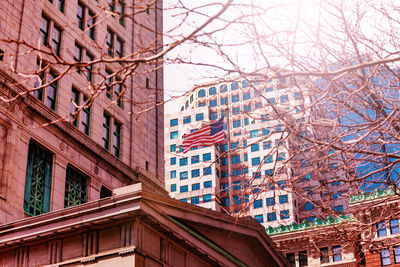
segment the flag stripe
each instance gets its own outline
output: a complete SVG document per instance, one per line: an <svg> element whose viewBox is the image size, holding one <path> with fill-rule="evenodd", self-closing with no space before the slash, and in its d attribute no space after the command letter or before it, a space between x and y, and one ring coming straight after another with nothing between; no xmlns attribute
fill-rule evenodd
<svg viewBox="0 0 400 267"><path fill-rule="evenodd" d="M194 147L201 146L208 146L219 143L223 142L224 140L223 121L222 123L223 117L220 120L212 124L204 126L192 133L184 136L184 139L182 145L183 153L185 153Z"/></svg>

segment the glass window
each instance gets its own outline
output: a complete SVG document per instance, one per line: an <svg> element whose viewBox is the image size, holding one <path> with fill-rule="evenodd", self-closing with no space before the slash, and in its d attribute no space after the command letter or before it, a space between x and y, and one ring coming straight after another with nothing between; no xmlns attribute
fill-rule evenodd
<svg viewBox="0 0 400 267"><path fill-rule="evenodd" d="M272 156L265 156L264 159L264 164L272 163L273 161L273 160Z"/></svg>
<svg viewBox="0 0 400 267"><path fill-rule="evenodd" d="M341 192L336 192L338 193L334 193L332 196L332 198L336 200L340 198L341 198L342 194Z"/></svg>
<svg viewBox="0 0 400 267"><path fill-rule="evenodd" d="M180 158L179 163L180 166L186 166L188 163L188 158L187 157L185 158Z"/></svg>
<svg viewBox="0 0 400 267"><path fill-rule="evenodd" d="M193 196L195 197L191 197L191 204L199 204L199 196Z"/></svg>
<svg viewBox="0 0 400 267"><path fill-rule="evenodd" d="M286 256L287 259L290 264L290 267L296 267L296 264L295 253L287 253Z"/></svg>
<svg viewBox="0 0 400 267"><path fill-rule="evenodd" d="M176 184L171 184L170 191L172 192L176 192L177 187Z"/></svg>
<svg viewBox="0 0 400 267"><path fill-rule="evenodd" d="M289 96L288 95L284 95L280 97L280 101L281 103L285 103L289 102Z"/></svg>
<svg viewBox="0 0 400 267"><path fill-rule="evenodd" d="M56 109L56 101L58 85L58 79L57 81L53 81L55 78L56 80L56 73L50 69L48 81L50 83L48 87L46 106L55 111Z"/></svg>
<svg viewBox="0 0 400 267"><path fill-rule="evenodd" d="M110 56L114 56L114 37L115 33L110 29L107 29L106 40L107 52Z"/></svg>
<svg viewBox="0 0 400 267"><path fill-rule="evenodd" d="M277 159L277 161L282 161L286 159L286 157L285 153L279 153Z"/></svg>
<svg viewBox="0 0 400 267"><path fill-rule="evenodd" d="M275 202L274 197L268 197L270 198L266 198L266 206L274 206L275 204Z"/></svg>
<svg viewBox="0 0 400 267"><path fill-rule="evenodd" d="M263 215L264 214L258 214L260 215L255 215L254 218L258 223L263 223L264 222Z"/></svg>
<svg viewBox="0 0 400 267"><path fill-rule="evenodd" d="M180 191L181 193L186 192L188 192L188 186L186 185L182 186L180 186Z"/></svg>
<svg viewBox="0 0 400 267"><path fill-rule="evenodd" d="M262 135L265 136L271 133L270 132L270 131L267 127L266 129L262 129Z"/></svg>
<svg viewBox="0 0 400 267"><path fill-rule="evenodd" d="M175 152L176 150L176 144L172 144L171 146L170 144L170 152Z"/></svg>
<svg viewBox="0 0 400 267"><path fill-rule="evenodd" d="M178 120L176 117L175 119L171 119L170 121L170 125L171 127L179 125L178 124Z"/></svg>
<svg viewBox="0 0 400 267"><path fill-rule="evenodd" d="M239 89L239 83L238 82L235 82L231 83L231 89L232 91L235 90Z"/></svg>
<svg viewBox="0 0 400 267"><path fill-rule="evenodd" d="M243 95L243 100L247 100L251 98L251 93L249 92L245 93Z"/></svg>
<svg viewBox="0 0 400 267"><path fill-rule="evenodd" d="M231 96L232 102L233 103L239 102L240 98L239 100L239 95L233 95Z"/></svg>
<svg viewBox="0 0 400 267"><path fill-rule="evenodd" d="M211 95L215 95L216 93L216 87L210 87L209 89L209 93L210 97Z"/></svg>
<svg viewBox="0 0 400 267"><path fill-rule="evenodd" d="M249 125L249 119L248 118L244 118L244 124L245 126Z"/></svg>
<svg viewBox="0 0 400 267"><path fill-rule="evenodd" d="M196 114L196 121L201 121L205 118L204 117L203 113L198 113L200 114Z"/></svg>
<svg viewBox="0 0 400 267"><path fill-rule="evenodd" d="M258 200L254 200L253 205L254 209L261 208L263 207L263 204L261 199L256 199Z"/></svg>
<svg viewBox="0 0 400 267"><path fill-rule="evenodd" d="M250 133L250 138L258 137L258 130L251 130Z"/></svg>
<svg viewBox="0 0 400 267"><path fill-rule="evenodd" d="M343 210L343 205L337 205L339 206L334 206L334 211L338 213L343 213L344 209Z"/></svg>
<svg viewBox="0 0 400 267"><path fill-rule="evenodd" d="M209 102L209 106L212 107L216 107L217 105L217 100L210 100Z"/></svg>
<svg viewBox="0 0 400 267"><path fill-rule="evenodd" d="M304 266L308 266L308 264L307 251L300 251L299 254L299 265L300 267Z"/></svg>
<svg viewBox="0 0 400 267"><path fill-rule="evenodd" d="M192 191L200 190L200 183L194 183L196 184L192 184Z"/></svg>
<svg viewBox="0 0 400 267"><path fill-rule="evenodd" d="M305 210L308 211L313 210L314 209L314 205L310 202L306 202L308 203L305 203Z"/></svg>
<svg viewBox="0 0 400 267"><path fill-rule="evenodd" d="M77 11L77 26L82 30L84 30L85 22L85 5L84 5L80 2L78 2Z"/></svg>
<svg viewBox="0 0 400 267"><path fill-rule="evenodd" d="M220 86L220 93L227 92L228 88L227 85L224 84Z"/></svg>
<svg viewBox="0 0 400 267"><path fill-rule="evenodd" d="M183 180L188 179L188 172L186 171L182 172L180 172L180 180Z"/></svg>
<svg viewBox="0 0 400 267"><path fill-rule="evenodd" d="M206 203L211 202L212 198L211 194L206 194L204 195L203 196L203 203Z"/></svg>
<svg viewBox="0 0 400 267"><path fill-rule="evenodd" d="M218 119L218 113L216 112L211 112L210 115L210 120L214 120Z"/></svg>
<svg viewBox="0 0 400 267"><path fill-rule="evenodd" d="M232 156L231 159L232 164L236 164L241 162L240 157L240 155L234 155L236 156Z"/></svg>
<svg viewBox="0 0 400 267"><path fill-rule="evenodd" d="M258 166L260 163L260 158L258 157L254 158L252 158L252 166Z"/></svg>
<svg viewBox="0 0 400 267"><path fill-rule="evenodd" d="M26 174L24 201L24 210L26 214L33 216L48 212L50 208L50 200L52 177L53 155L52 153L42 148L32 141L30 141L28 151L28 156Z"/></svg>
<svg viewBox="0 0 400 267"><path fill-rule="evenodd" d="M273 175L273 171L274 173L273 169L269 169L265 170L265 175L269 176Z"/></svg>
<svg viewBox="0 0 400 267"><path fill-rule="evenodd" d="M206 162L211 160L211 153L206 153L204 154L203 154L202 158L203 156L203 162Z"/></svg>
<svg viewBox="0 0 400 267"><path fill-rule="evenodd" d="M90 10L89 9L88 16L89 14L89 18L87 22L87 33L89 37L93 40L95 39L95 34L96 20L96 16L94 12Z"/></svg>
<svg viewBox="0 0 400 267"><path fill-rule="evenodd" d="M383 249L380 253L381 261L381 265L384 266L391 265L390 253L389 249Z"/></svg>
<svg viewBox="0 0 400 267"><path fill-rule="evenodd" d="M339 246L333 246L332 248L333 258L333 262L337 262L342 260L341 249L341 247Z"/></svg>
<svg viewBox="0 0 400 267"><path fill-rule="evenodd" d="M208 181L204 182L203 186L205 187L203 188L211 188L212 186L212 181Z"/></svg>
<svg viewBox="0 0 400 267"><path fill-rule="evenodd" d="M52 42L51 46L52 50L56 55L60 55L61 39L62 30L58 26L54 25L53 32Z"/></svg>
<svg viewBox="0 0 400 267"><path fill-rule="evenodd" d="M233 123L233 128L237 128L241 127L241 120L240 119L238 120L234 120Z"/></svg>
<svg viewBox="0 0 400 267"><path fill-rule="evenodd" d="M172 157L171 159L170 157L170 165L176 165L176 157Z"/></svg>
<svg viewBox="0 0 400 267"><path fill-rule="evenodd" d="M271 141L263 141L263 148L264 150L269 149L271 149Z"/></svg>
<svg viewBox="0 0 400 267"><path fill-rule="evenodd" d="M239 114L240 112L240 107L234 107L236 108L232 108L232 114L235 115Z"/></svg>
<svg viewBox="0 0 400 267"><path fill-rule="evenodd" d="M82 109L81 126L81 131L88 135L90 134L90 124L91 106L86 106L86 107ZM86 97L83 98L84 103L86 103L88 102L88 98Z"/></svg>
<svg viewBox="0 0 400 267"><path fill-rule="evenodd" d="M176 170L174 170L170 172L171 179L174 178L176 178Z"/></svg>
<svg viewBox="0 0 400 267"><path fill-rule="evenodd" d="M320 262L323 263L329 263L329 251L328 247L323 247L325 248L320 248Z"/></svg>
<svg viewBox="0 0 400 267"><path fill-rule="evenodd" d="M194 164L199 163L199 155L195 155L191 157L191 164Z"/></svg>
<svg viewBox="0 0 400 267"><path fill-rule="evenodd" d="M64 208L82 204L87 201L87 184L88 176L75 169L68 165L66 172L65 194L64 201Z"/></svg>
<svg viewBox="0 0 400 267"><path fill-rule="evenodd" d="M113 143L113 154L119 158L120 157L121 139L121 128L122 128L120 123L119 123L114 120L114 124Z"/></svg>
<svg viewBox="0 0 400 267"><path fill-rule="evenodd" d="M48 44L49 32L50 20L46 17L43 15L42 14L40 29L40 41L43 45L47 46Z"/></svg>
<svg viewBox="0 0 400 267"><path fill-rule="evenodd" d="M182 198L184 199L181 199L179 200L185 203L187 203L187 198Z"/></svg>
<svg viewBox="0 0 400 267"><path fill-rule="evenodd" d="M119 19L118 18L119 23L123 26L126 24L124 24L125 12L125 3L122 1L118 1L116 4L116 11L118 15Z"/></svg>
<svg viewBox="0 0 400 267"><path fill-rule="evenodd" d="M377 227L377 233L378 237L386 236L387 234L385 223L386 222L382 222L378 223L376 227Z"/></svg>
<svg viewBox="0 0 400 267"><path fill-rule="evenodd" d="M400 247L398 246L394 246L393 249L394 259L394 263L400 263Z"/></svg>
<svg viewBox="0 0 400 267"><path fill-rule="evenodd" d="M298 100L302 98L302 94L299 92L295 92L294 95L294 99Z"/></svg>
<svg viewBox="0 0 400 267"><path fill-rule="evenodd" d="M228 104L228 97L222 97L220 100L220 104L223 105Z"/></svg>
<svg viewBox="0 0 400 267"><path fill-rule="evenodd" d="M183 118L183 124L186 124L191 122L191 116L187 116Z"/></svg>
<svg viewBox="0 0 400 267"><path fill-rule="evenodd" d="M391 234L398 234L400 233L399 228L399 223L398 219L393 219L391 220L390 221L390 230Z"/></svg>
<svg viewBox="0 0 400 267"><path fill-rule="evenodd" d="M200 169L194 169L192 170L191 171L191 177L193 178L201 176L200 175Z"/></svg>
<svg viewBox="0 0 400 267"><path fill-rule="evenodd" d="M265 90L265 92L272 92L273 91L273 87L271 86L272 87L267 87Z"/></svg>
<svg viewBox="0 0 400 267"><path fill-rule="evenodd" d="M250 86L250 82L247 80L243 80L242 83L242 88L246 88Z"/></svg>
<svg viewBox="0 0 400 267"><path fill-rule="evenodd" d="M206 92L204 91L206 90L202 89L198 91L198 98L206 97L205 96Z"/></svg>
<svg viewBox="0 0 400 267"><path fill-rule="evenodd" d="M251 147L251 152L259 151L259 144L252 144Z"/></svg>
<svg viewBox="0 0 400 267"><path fill-rule="evenodd" d="M211 167L205 167L207 168L203 168L203 175L211 175L212 171Z"/></svg>
<svg viewBox="0 0 400 267"><path fill-rule="evenodd" d="M288 203L288 195L283 195L279 196L279 203L282 204Z"/></svg>
<svg viewBox="0 0 400 267"><path fill-rule="evenodd" d="M102 139L103 143L103 147L108 150L110 149L110 140L111 116L106 113L104 113L103 116L103 134Z"/></svg>
<svg viewBox="0 0 400 267"><path fill-rule="evenodd" d="M285 219L289 219L290 218L289 214L289 210L282 210L284 211L280 211L280 218L281 220Z"/></svg>
<svg viewBox="0 0 400 267"><path fill-rule="evenodd" d="M170 135L170 139L177 139L178 137L178 131L173 131L175 132L171 132Z"/></svg>
<svg viewBox="0 0 400 267"><path fill-rule="evenodd" d="M267 221L269 222L276 221L277 217L276 219L276 213L274 212L270 212L272 213L267 213Z"/></svg>

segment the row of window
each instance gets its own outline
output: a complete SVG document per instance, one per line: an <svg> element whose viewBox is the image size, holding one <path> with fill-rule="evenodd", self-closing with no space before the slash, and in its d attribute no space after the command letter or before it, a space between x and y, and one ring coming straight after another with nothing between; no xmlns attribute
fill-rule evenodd
<svg viewBox="0 0 400 267"><path fill-rule="evenodd" d="M387 266L392 264L392 260L390 250L391 249L387 248L382 250L381 249L380 255L381 261L381 265L383 266ZM397 246L393 247L393 263L397 264L400 263L400 246Z"/></svg>
<svg viewBox="0 0 400 267"><path fill-rule="evenodd" d="M53 154L35 142L31 140L29 144L24 198L24 210L27 215L35 216L44 213L49 212L50 208L50 199L52 182ZM68 207L81 204L87 202L87 189L89 177L69 164L66 169L65 191L64 202L64 207ZM101 187L100 198L111 196L111 191L103 186Z"/></svg>
<svg viewBox="0 0 400 267"><path fill-rule="evenodd" d="M202 162L206 162L211 161L211 153L206 153L202 155ZM179 166L184 166L188 165L188 158L186 157L184 158L180 158L179 161ZM195 164L199 163L199 155L195 155L191 157L191 164ZM176 163L176 157L172 157L171 159L170 157L170 165L175 165Z"/></svg>
<svg viewBox="0 0 400 267"><path fill-rule="evenodd" d="M203 198L203 202L201 203L208 203L212 201L212 195L210 194L206 194L202 196ZM200 204L200 196L195 196L190 198L190 203L193 204ZM180 201L187 203L188 199L186 198L182 198L184 199L180 199Z"/></svg>
<svg viewBox="0 0 400 267"><path fill-rule="evenodd" d="M252 166L256 166L260 165L261 161L260 157L256 157L251 159ZM273 156L264 156L264 160L263 158L262 162L264 164L272 163L273 161ZM286 154L282 152L280 153L278 153L276 161L284 161L286 158Z"/></svg>
<svg viewBox="0 0 400 267"><path fill-rule="evenodd" d="M208 88L208 94L209 96L217 94L217 89L215 86ZM231 91L233 91L239 89L239 82L234 82L230 84ZM206 90L204 89L200 89L197 94L198 94L198 98L201 98L206 96ZM228 86L225 84L221 85L220 86L220 93L223 93L228 91ZM245 80L241 82L242 88L246 88L250 86L250 82L246 80Z"/></svg>
<svg viewBox="0 0 400 267"><path fill-rule="evenodd" d="M211 188L212 186L212 181L205 181L203 184L203 188ZM192 189L192 191L200 190L200 183L196 183L191 185ZM170 188L171 192L176 192L177 190L177 185L175 184L171 184ZM189 187L188 186L184 186L179 189L183 190L181 189L186 190L185 192L187 192ZM182 194L182 191L180 191L181 192ZM187 190L186 189L187 187Z"/></svg>
<svg viewBox="0 0 400 267"><path fill-rule="evenodd" d="M341 246L340 245L336 246L332 246L331 249L331 253L328 247L319 248L320 252L320 263L322 264L331 262L338 262L342 261L342 255ZM308 262L307 251L299 251L298 254L298 259L299 265L297 266L308 266ZM292 267L296 267L296 254L297 253L293 252L292 253L288 253L287 252L286 257L288 261Z"/></svg>
<svg viewBox="0 0 400 267"><path fill-rule="evenodd" d="M263 206L263 201L262 199L258 199L253 201L253 208L255 209L262 208ZM266 204L267 208L269 206L274 206L275 204L275 197L270 197L265 199ZM288 203L288 195L282 195L278 197L279 204L284 204ZM258 193L258 187L257 189L256 187L254 190L253 188L253 193Z"/></svg>
<svg viewBox="0 0 400 267"><path fill-rule="evenodd" d="M389 222L389 227L390 233L391 235L396 234L400 234L399 221L398 219L391 219ZM377 235L378 237L387 236L388 232L387 230L386 223L385 222L381 222L376 225L377 233Z"/></svg>
<svg viewBox="0 0 400 267"><path fill-rule="evenodd" d="M290 218L289 211L290 210L283 210L279 212L280 219L283 220L288 219ZM273 222L277 220L277 216L276 212L270 212L272 213L267 213L267 222ZM264 215L262 214L257 214L259 215L255 215L254 218L257 222L262 223L264 223Z"/></svg>
<svg viewBox="0 0 400 267"><path fill-rule="evenodd" d="M200 177L200 169L195 169L191 170L191 178L195 178ZM185 180L189 178L188 176L189 172L187 171L182 171L184 172L180 172L179 175L180 180ZM206 167L204 168L203 169L203 176L211 175L212 173L212 168L210 167ZM171 179L176 178L177 172L176 170L172 170L171 172L170 170L170 177Z"/></svg>

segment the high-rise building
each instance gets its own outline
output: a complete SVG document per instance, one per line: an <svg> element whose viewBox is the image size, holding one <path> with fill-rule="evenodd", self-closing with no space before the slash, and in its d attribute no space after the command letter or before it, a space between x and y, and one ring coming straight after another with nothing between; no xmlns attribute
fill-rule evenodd
<svg viewBox="0 0 400 267"><path fill-rule="evenodd" d="M204 206L204 194L212 193L211 202L207 207L218 209L218 205L228 213L232 207L234 213L244 216L250 215L265 226L275 226L308 220L312 220L320 215L322 210L328 210L325 204L344 189L337 182L340 175L331 176L332 170L336 168L335 157L327 150L321 152L329 165L323 170L315 168L309 158L315 157L315 152L309 152L306 136L322 140L328 138L329 131L323 127L315 128L310 122L324 117L324 111L315 109L311 104L313 100L312 83L300 79L278 78L274 79L254 78L248 79L233 79L215 82L211 85L196 86L185 98L179 112L166 114L167 127L165 132L166 188L172 197ZM226 143L210 147L196 147L184 155L180 149L184 135L199 128L203 124L221 118L225 117ZM346 211L346 200L335 198L330 204L331 211L340 212ZM210 180L214 191L203 185L206 180ZM211 173L203 173L208 168ZM230 139L230 146L228 149L228 139Z"/></svg>

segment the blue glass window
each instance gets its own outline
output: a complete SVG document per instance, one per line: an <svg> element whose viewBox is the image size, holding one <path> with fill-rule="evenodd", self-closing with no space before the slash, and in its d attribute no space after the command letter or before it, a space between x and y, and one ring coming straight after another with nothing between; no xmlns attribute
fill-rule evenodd
<svg viewBox="0 0 400 267"><path fill-rule="evenodd" d="M233 95L231 96L232 102L233 103L239 102L240 98L239 100L239 95Z"/></svg>
<svg viewBox="0 0 400 267"><path fill-rule="evenodd" d="M209 93L210 97L211 95L215 95L216 93L216 87L210 87L209 89Z"/></svg>
<svg viewBox="0 0 400 267"><path fill-rule="evenodd" d="M252 166L258 166L260 163L260 158L258 157L254 158L252 158Z"/></svg>
<svg viewBox="0 0 400 267"><path fill-rule="evenodd" d="M203 175L211 175L212 171L211 167L205 167L207 168L203 168Z"/></svg>
<svg viewBox="0 0 400 267"><path fill-rule="evenodd" d="M302 97L301 93L297 92L295 92L294 95L294 99L298 100L302 98Z"/></svg>
<svg viewBox="0 0 400 267"><path fill-rule="evenodd" d="M381 265L384 266L391 265L391 262L390 253L389 249L383 249L380 253L381 261Z"/></svg>
<svg viewBox="0 0 400 267"><path fill-rule="evenodd" d="M204 91L206 90L202 89L200 90L199 90L198 94L198 98L206 97L205 96L206 92Z"/></svg>
<svg viewBox="0 0 400 267"><path fill-rule="evenodd" d="M237 82L233 82L231 85L231 89L232 91L235 90L239 89L239 83Z"/></svg>
<svg viewBox="0 0 400 267"><path fill-rule="evenodd" d="M251 147L251 152L254 152L259 151L259 144L255 143L257 144L252 144Z"/></svg>
<svg viewBox="0 0 400 267"><path fill-rule="evenodd" d="M247 100L251 98L251 93L249 92L245 93L243 95L243 100Z"/></svg>
<svg viewBox="0 0 400 267"><path fill-rule="evenodd" d="M273 161L273 160L272 156L265 156L264 159L264 164L272 163Z"/></svg>
<svg viewBox="0 0 400 267"><path fill-rule="evenodd" d="M267 99L269 104L275 104L275 98L270 98L268 99Z"/></svg>
<svg viewBox="0 0 400 267"><path fill-rule="evenodd" d="M284 211L280 211L280 219L289 219L290 215L289 217L289 210L282 210Z"/></svg>
<svg viewBox="0 0 400 267"><path fill-rule="evenodd" d="M265 90L265 92L272 92L273 91L273 87L271 86L272 87L267 87Z"/></svg>
<svg viewBox="0 0 400 267"><path fill-rule="evenodd" d="M261 178L261 172L253 172L253 177L254 179L258 179Z"/></svg>
<svg viewBox="0 0 400 267"><path fill-rule="evenodd" d="M191 164L194 164L199 163L199 155L195 155L191 157Z"/></svg>
<svg viewBox="0 0 400 267"><path fill-rule="evenodd" d="M391 220L390 221L390 230L391 234L398 234L400 233L399 228L399 220L397 219L393 219Z"/></svg>
<svg viewBox="0 0 400 267"><path fill-rule="evenodd" d="M176 119L171 119L170 122L170 126L172 127L178 125L178 119L174 118Z"/></svg>
<svg viewBox="0 0 400 267"><path fill-rule="evenodd" d="M212 186L212 181L207 181L205 182L204 182L203 186L204 184L204 188L211 188Z"/></svg>
<svg viewBox="0 0 400 267"><path fill-rule="evenodd" d="M172 178L176 178L176 170L174 170L170 172L171 179Z"/></svg>
<svg viewBox="0 0 400 267"><path fill-rule="evenodd" d="M288 203L288 195L283 195L279 196L279 203L282 204Z"/></svg>
<svg viewBox="0 0 400 267"><path fill-rule="evenodd" d="M258 137L258 130L251 130L250 133L250 138Z"/></svg>
<svg viewBox="0 0 400 267"><path fill-rule="evenodd" d="M196 115L196 121L202 121L204 118L204 114L203 113L199 113L197 114Z"/></svg>
<svg viewBox="0 0 400 267"><path fill-rule="evenodd" d="M384 222L379 222L381 223L378 223L376 227L377 229L377 233L378 237L387 236L387 234L386 227Z"/></svg>
<svg viewBox="0 0 400 267"><path fill-rule="evenodd" d="M280 97L280 101L281 103L285 103L289 102L289 96L288 95L284 95Z"/></svg>
<svg viewBox="0 0 400 267"><path fill-rule="evenodd" d="M198 169L195 169L191 170L191 177L193 178L201 176L200 175L200 170Z"/></svg>
<svg viewBox="0 0 400 267"><path fill-rule="evenodd" d="M184 116L183 123L184 124L186 124L191 122L191 116L186 116L185 118Z"/></svg>
<svg viewBox="0 0 400 267"><path fill-rule="evenodd" d="M263 144L263 148L264 150L269 149L271 149L271 141L264 141Z"/></svg>
<svg viewBox="0 0 400 267"><path fill-rule="evenodd" d="M335 200L340 198L342 195L342 193L340 192L336 192L338 193L334 193L332 196L334 200L335 198Z"/></svg>
<svg viewBox="0 0 400 267"><path fill-rule="evenodd" d="M171 132L170 135L170 139L177 139L178 137L178 131L173 131L175 132Z"/></svg>
<svg viewBox="0 0 400 267"><path fill-rule="evenodd" d="M196 184L192 184L192 191L200 190L200 183L194 183Z"/></svg>
<svg viewBox="0 0 400 267"><path fill-rule="evenodd" d="M182 198L184 199L181 199L179 200L185 203L187 203L187 198Z"/></svg>
<svg viewBox="0 0 400 267"><path fill-rule="evenodd" d="M211 202L212 198L211 194L206 194L204 195L203 196L203 203L206 203Z"/></svg>
<svg viewBox="0 0 400 267"><path fill-rule="evenodd" d="M277 183L279 188L280 187L281 189L285 189L287 186L287 181L285 180L281 180L283 181L278 181Z"/></svg>
<svg viewBox="0 0 400 267"><path fill-rule="evenodd" d="M199 196L193 196L195 197L191 197L191 204L199 204Z"/></svg>
<svg viewBox="0 0 400 267"><path fill-rule="evenodd" d="M272 213L268 213L267 216L267 220L268 222L275 221L276 221L276 213L274 212L270 212Z"/></svg>
<svg viewBox="0 0 400 267"><path fill-rule="evenodd" d="M310 211L314 209L314 205L310 202L306 202L308 203L305 203L305 209L306 211Z"/></svg>
<svg viewBox="0 0 400 267"><path fill-rule="evenodd" d="M273 175L273 169L269 169L265 170L265 175L269 176Z"/></svg>
<svg viewBox="0 0 400 267"><path fill-rule="evenodd" d="M170 190L172 191L170 192L176 192L177 189L176 184L171 184Z"/></svg>
<svg viewBox="0 0 400 267"><path fill-rule="evenodd" d="M182 186L180 186L180 191L181 193L186 192L188 192L188 186L186 185Z"/></svg>
<svg viewBox="0 0 400 267"><path fill-rule="evenodd" d="M334 211L338 213L343 213L344 210L343 205L337 205L339 206L334 206Z"/></svg>
<svg viewBox="0 0 400 267"><path fill-rule="evenodd" d="M274 206L275 204L275 202L274 197L268 197L270 198L266 198L266 206Z"/></svg>
<svg viewBox="0 0 400 267"><path fill-rule="evenodd" d="M222 97L220 100L220 104L223 105L228 104L228 97Z"/></svg>
<svg viewBox="0 0 400 267"><path fill-rule="evenodd" d="M341 247L339 246L332 246L333 260L333 262L337 262L342 260L341 249Z"/></svg>
<svg viewBox="0 0 400 267"><path fill-rule="evenodd" d="M232 114L235 115L239 114L240 112L240 107L234 107L236 108L232 108Z"/></svg>
<svg viewBox="0 0 400 267"><path fill-rule="evenodd" d="M242 189L241 188L241 182L239 181L235 182L233 182L232 190L235 191Z"/></svg>
<svg viewBox="0 0 400 267"><path fill-rule="evenodd" d="M188 179L188 172L186 171L182 172L180 172L180 180L183 180Z"/></svg>
<svg viewBox="0 0 400 267"><path fill-rule="evenodd" d="M271 133L270 132L270 131L267 127L266 129L262 129L262 135L265 136Z"/></svg>
<svg viewBox="0 0 400 267"><path fill-rule="evenodd" d="M243 106L243 111L246 112L248 112L252 110L252 105L250 104L246 105Z"/></svg>
<svg viewBox="0 0 400 267"><path fill-rule="evenodd" d="M264 122L271 120L270 119L270 115L268 114L262 114L261 117L261 121Z"/></svg>
<svg viewBox="0 0 400 267"><path fill-rule="evenodd" d="M394 248L393 246L394 261L394 263L400 263L400 248L399 246L395 246Z"/></svg>
<svg viewBox="0 0 400 267"><path fill-rule="evenodd" d="M285 153L279 153L277 159L277 161L282 161L286 159L286 157Z"/></svg>
<svg viewBox="0 0 400 267"><path fill-rule="evenodd" d="M176 163L176 157L172 157L171 159L170 157L170 165L175 165Z"/></svg>
<svg viewBox="0 0 400 267"><path fill-rule="evenodd" d="M172 144L171 146L170 144L170 152L175 152L176 150L176 144Z"/></svg>
<svg viewBox="0 0 400 267"><path fill-rule="evenodd" d="M216 112L211 112L210 115L210 120L214 120L218 119L218 113Z"/></svg>
<svg viewBox="0 0 400 267"><path fill-rule="evenodd" d="M263 207L262 200L260 199L256 200L254 200L253 205L254 209L261 208Z"/></svg>
<svg viewBox="0 0 400 267"><path fill-rule="evenodd" d="M204 162L212 160L211 159L211 153L205 153L207 154L203 154L203 160Z"/></svg>
<svg viewBox="0 0 400 267"><path fill-rule="evenodd" d="M264 222L263 215L264 214L258 214L260 215L255 215L254 218L258 223L263 223Z"/></svg>
<svg viewBox="0 0 400 267"><path fill-rule="evenodd" d="M217 100L210 100L209 102L209 106L212 107L216 107L217 105Z"/></svg>
<svg viewBox="0 0 400 267"><path fill-rule="evenodd" d="M220 86L220 93L227 92L228 88L227 85L224 84Z"/></svg>
<svg viewBox="0 0 400 267"><path fill-rule="evenodd" d="M235 143L231 143L231 149L234 149L238 147L239 146L239 142L233 142Z"/></svg>
<svg viewBox="0 0 400 267"><path fill-rule="evenodd" d="M240 159L240 155L234 155L236 156L232 156L231 159L232 164L236 164L241 162Z"/></svg>
<svg viewBox="0 0 400 267"><path fill-rule="evenodd" d="M238 120L234 120L233 123L233 128L237 128L241 127L241 123L240 119Z"/></svg>
<svg viewBox="0 0 400 267"><path fill-rule="evenodd" d="M181 158L179 161L179 165L182 166L186 166L188 163L188 158Z"/></svg>

